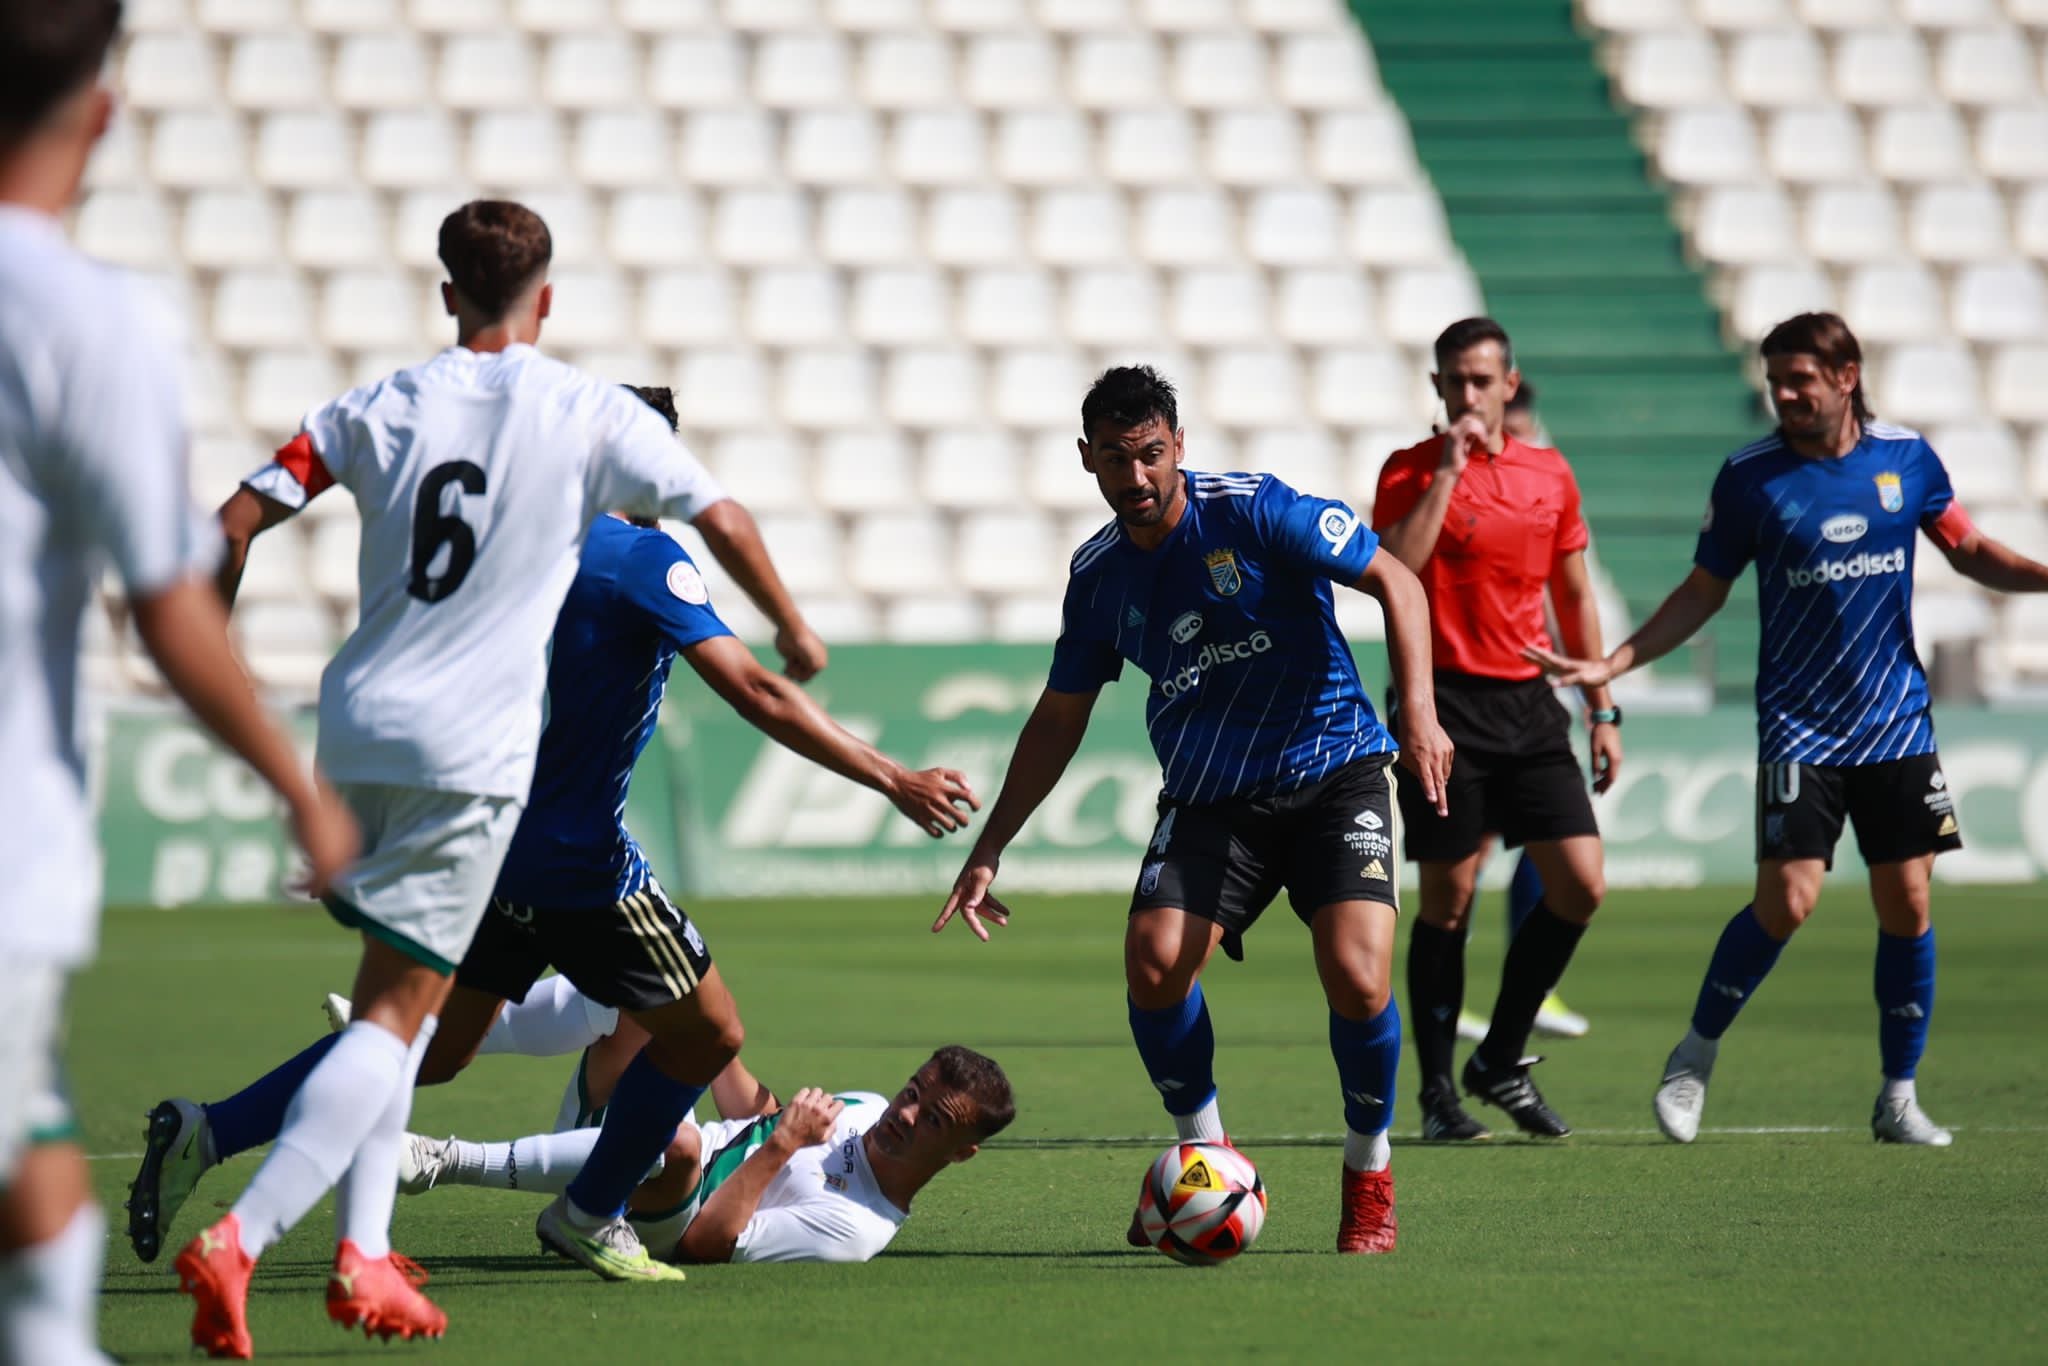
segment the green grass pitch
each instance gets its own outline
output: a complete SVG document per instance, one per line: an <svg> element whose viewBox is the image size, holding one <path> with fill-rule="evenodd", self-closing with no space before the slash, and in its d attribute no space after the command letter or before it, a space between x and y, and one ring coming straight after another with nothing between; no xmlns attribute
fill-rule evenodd
<svg viewBox="0 0 2048 1366"><path fill-rule="evenodd" d="M440 1345L386 1346L343 1334L321 1312L332 1220L324 1203L262 1264L251 1314L260 1357L415 1356L438 1363L857 1360L1713 1360L2016 1360L2048 1358L2048 1058L2039 1044L2048 1021L2048 925L2035 890L1940 891L1941 995L1921 1092L1929 1111L1959 1134L1949 1151L1877 1148L1866 1127L1877 1080L1869 909L1856 886L1837 886L1725 1044L1701 1139L1684 1149L1655 1136L1648 1104L1665 1053L1683 1026L1706 954L1740 893L1620 892L1610 900L1567 981L1567 998L1595 1021L1587 1040L1551 1043L1538 1081L1580 1134L1555 1145L1508 1139L1457 1151L1416 1144L1411 1052L1394 1125L1402 1243L1393 1257L1337 1258L1333 1246L1341 1116L1305 934L1281 907L1250 938L1247 965L1218 961L1209 978L1225 1118L1269 1183L1272 1210L1258 1248L1227 1268L1196 1272L1121 1242L1142 1169L1169 1131L1125 1033L1116 899L1023 899L994 945L923 933L936 907L920 902L716 903L696 911L749 1022L748 1061L772 1084L891 1090L935 1044L962 1041L998 1056L1016 1081L1021 1109L1015 1129L927 1190L893 1250L867 1267L715 1267L676 1287L608 1286L535 1250L533 1197L458 1189L400 1202L395 1241L429 1267L452 1329ZM320 912L301 909L111 913L101 960L74 990L69 1056L98 1188L117 1224L145 1109L163 1095L220 1096L319 1032L321 992L345 988L355 948ZM203 1182L155 1266L143 1267L115 1237L102 1322L106 1347L129 1361L186 1360L187 1306L169 1269L170 1251L234 1197L255 1167L244 1157ZM420 1093L414 1127L498 1139L548 1126L567 1062L486 1058L454 1085ZM1490 1003L1502 931L1497 897L1488 898L1474 936L1470 975L1478 1005Z"/></svg>

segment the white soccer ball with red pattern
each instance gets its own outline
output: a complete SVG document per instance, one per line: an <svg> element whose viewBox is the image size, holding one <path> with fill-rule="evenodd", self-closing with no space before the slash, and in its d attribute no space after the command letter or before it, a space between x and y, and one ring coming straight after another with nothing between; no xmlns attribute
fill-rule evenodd
<svg viewBox="0 0 2048 1366"><path fill-rule="evenodd" d="M1263 1225L1267 1201L1262 1180L1255 1166L1236 1149L1217 1143L1184 1141L1167 1148L1151 1165L1145 1177L1138 1208L1140 1226L1152 1245L1176 1260L1191 1266L1216 1266L1242 1253L1254 1243Z"/></svg>

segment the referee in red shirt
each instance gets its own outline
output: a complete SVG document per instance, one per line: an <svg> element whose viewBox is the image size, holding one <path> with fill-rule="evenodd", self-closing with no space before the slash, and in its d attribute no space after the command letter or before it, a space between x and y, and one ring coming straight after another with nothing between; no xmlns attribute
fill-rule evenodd
<svg viewBox="0 0 2048 1366"><path fill-rule="evenodd" d="M1504 1110L1527 1133L1561 1137L1570 1131L1530 1082L1524 1050L1539 1006L1557 985L1604 893L1602 846L1587 790L1570 747L1570 717L1537 667L1522 656L1527 640L1546 637L1544 593L1550 591L1567 655L1600 657L1600 627L1584 553L1589 539L1575 479L1559 451L1527 445L1504 432L1505 407L1520 385L1507 333L1490 318L1471 318L1450 325L1435 342L1436 383L1451 429L1392 455L1380 473L1373 522L1384 546L1421 578L1430 601L1437 714L1456 747L1444 817L1402 773L1399 790L1407 857L1420 867L1421 910L1411 934L1408 973L1410 1026L1422 1072L1423 1137L1470 1141L1491 1135L1460 1107L1452 1070L1456 1023L1464 995L1464 945L1475 886L1490 834L1527 848L1545 885L1545 896L1510 942L1490 1029L1461 1073L1465 1091ZM1595 791L1606 791L1621 763L1620 712L1604 687L1586 689Z"/></svg>

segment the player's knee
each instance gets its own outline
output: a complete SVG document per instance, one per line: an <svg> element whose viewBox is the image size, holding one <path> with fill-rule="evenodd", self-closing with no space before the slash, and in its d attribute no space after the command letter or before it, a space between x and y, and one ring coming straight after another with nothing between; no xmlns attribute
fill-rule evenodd
<svg viewBox="0 0 2048 1366"><path fill-rule="evenodd" d="M1357 1021L1372 1020L1385 1010L1392 997L1391 981L1348 975L1344 981L1330 984L1326 990L1329 1006L1334 1013L1346 1019Z"/></svg>
<svg viewBox="0 0 2048 1366"><path fill-rule="evenodd" d="M1584 923L1590 919L1604 901L1606 886L1603 872L1596 870L1586 876L1546 891L1545 902L1553 912L1563 919L1577 923Z"/></svg>
<svg viewBox="0 0 2048 1366"><path fill-rule="evenodd" d="M1185 1000L1193 987L1194 975L1168 955L1139 952L1135 949L1126 956L1127 988L1131 1001L1141 1009L1154 1010L1171 1008Z"/></svg>
<svg viewBox="0 0 2048 1366"><path fill-rule="evenodd" d="M739 1055L745 1039L744 1026L736 1011L716 1024L716 1029L710 1045L716 1051L723 1054L727 1062Z"/></svg>

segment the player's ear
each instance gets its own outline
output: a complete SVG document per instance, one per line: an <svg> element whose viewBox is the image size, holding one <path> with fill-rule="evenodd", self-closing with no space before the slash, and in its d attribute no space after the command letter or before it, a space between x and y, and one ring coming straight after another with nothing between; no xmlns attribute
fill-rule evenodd
<svg viewBox="0 0 2048 1366"><path fill-rule="evenodd" d="M1180 467L1184 459L1185 429L1181 428L1174 431L1174 441L1173 445L1174 463L1176 469Z"/></svg>
<svg viewBox="0 0 2048 1366"><path fill-rule="evenodd" d="M1504 378L1504 385L1505 401L1511 401L1518 393L1521 386L1522 378L1518 368L1510 368Z"/></svg>
<svg viewBox="0 0 2048 1366"><path fill-rule="evenodd" d="M979 1152L979 1143L970 1143L955 1151L949 1159L949 1163L956 1164L968 1161Z"/></svg>
<svg viewBox="0 0 2048 1366"><path fill-rule="evenodd" d="M1077 438L1076 445L1083 468L1092 474L1094 470L1091 450L1087 437Z"/></svg>
<svg viewBox="0 0 2048 1366"><path fill-rule="evenodd" d="M542 285L536 304L536 321L544 321L551 315L552 295L552 283Z"/></svg>
<svg viewBox="0 0 2048 1366"><path fill-rule="evenodd" d="M443 282L439 287L446 315L452 317L459 317L459 312L456 294L452 282Z"/></svg>
<svg viewBox="0 0 2048 1366"><path fill-rule="evenodd" d="M108 130L114 113L115 101L112 92L103 85L95 85L90 93L87 114L87 125L89 129L89 139L92 144L97 144Z"/></svg>
<svg viewBox="0 0 2048 1366"><path fill-rule="evenodd" d="M1860 383L1860 363L1852 360L1844 363L1836 373L1836 387L1845 395L1855 392Z"/></svg>

